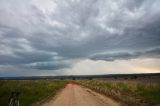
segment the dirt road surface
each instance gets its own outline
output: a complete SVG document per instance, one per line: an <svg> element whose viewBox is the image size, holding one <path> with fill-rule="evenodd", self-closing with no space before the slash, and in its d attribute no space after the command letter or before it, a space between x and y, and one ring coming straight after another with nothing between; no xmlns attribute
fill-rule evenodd
<svg viewBox="0 0 160 106"><path fill-rule="evenodd" d="M58 95L49 101L41 105L42 106L119 106L119 104L111 99L105 96L99 94L89 89L83 87L79 85L73 84L68 84Z"/></svg>

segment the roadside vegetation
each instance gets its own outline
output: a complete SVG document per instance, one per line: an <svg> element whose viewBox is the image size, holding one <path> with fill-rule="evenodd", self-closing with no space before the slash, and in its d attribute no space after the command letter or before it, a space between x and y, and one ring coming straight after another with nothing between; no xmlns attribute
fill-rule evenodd
<svg viewBox="0 0 160 106"><path fill-rule="evenodd" d="M0 106L8 106L8 100L10 95L12 91L17 91L21 93L19 97L20 105L21 106L30 106L37 102L37 101L41 101L55 95L56 93L56 92L65 87L66 83L66 81L50 80L35 80L17 81L10 81L5 80L7 81L0 81Z"/></svg>
<svg viewBox="0 0 160 106"><path fill-rule="evenodd" d="M122 106L153 106L160 105L160 84L149 84L137 82L125 81L118 81L100 80L80 80L76 82L78 83L89 88L98 92L105 95L110 97L117 101L119 101Z"/></svg>

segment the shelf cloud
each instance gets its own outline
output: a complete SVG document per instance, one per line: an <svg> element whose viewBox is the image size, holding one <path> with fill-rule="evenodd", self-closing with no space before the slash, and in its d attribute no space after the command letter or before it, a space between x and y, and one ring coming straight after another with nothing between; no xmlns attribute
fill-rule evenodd
<svg viewBox="0 0 160 106"><path fill-rule="evenodd" d="M160 58L160 48L156 48L156 49L146 51L136 52L131 53L123 52L109 53L97 54L93 56L92 55L90 59L93 60L103 60L107 61L122 60L134 59L139 58Z"/></svg>

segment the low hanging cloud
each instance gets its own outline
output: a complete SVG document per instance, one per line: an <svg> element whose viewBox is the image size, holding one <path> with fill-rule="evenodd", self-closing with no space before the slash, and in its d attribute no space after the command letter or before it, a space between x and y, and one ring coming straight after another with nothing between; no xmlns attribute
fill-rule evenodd
<svg viewBox="0 0 160 106"><path fill-rule="evenodd" d="M25 66L33 69L44 70L56 70L65 68L69 68L71 65L72 64L68 62L63 60L64 61L60 61L56 60L58 61L54 60L56 61L51 61L41 62L37 62L29 64L26 64Z"/></svg>
<svg viewBox="0 0 160 106"><path fill-rule="evenodd" d="M24 69L29 68L31 72L35 69L41 72L48 71L55 70L59 70L72 67L76 63L85 59L100 60L112 61L117 59L120 60L136 58L155 58L155 57L159 58L160 38L160 19L160 7L159 9L160 1L158 0L153 1L149 0L131 0L121 0L117 1L109 0L84 0L86 1L78 0L44 0L27 0L29 1L21 0L16 0L12 1L0 0L0 66L5 67L5 70L12 70L7 66L14 67L18 70L18 69L22 70L22 74ZM0 69L0 75L3 70L4 69ZM17 73L15 70L15 74Z"/></svg>
<svg viewBox="0 0 160 106"><path fill-rule="evenodd" d="M155 59L160 58L160 48L157 48L155 49L150 50L146 51L136 52L130 53L126 52L122 52L116 53L118 52L114 53L108 53L98 54L91 56L91 58L89 59L94 60L102 60L107 61L122 60L134 59L139 58L157 58Z"/></svg>

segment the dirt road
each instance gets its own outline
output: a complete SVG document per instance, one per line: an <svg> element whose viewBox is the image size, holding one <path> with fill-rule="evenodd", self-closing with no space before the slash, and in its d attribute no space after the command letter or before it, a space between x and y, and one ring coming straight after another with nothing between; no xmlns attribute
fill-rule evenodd
<svg viewBox="0 0 160 106"><path fill-rule="evenodd" d="M75 84L68 84L58 95L49 101L41 105L42 106L119 106L119 104L109 98L99 94L91 90Z"/></svg>

